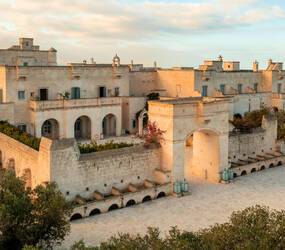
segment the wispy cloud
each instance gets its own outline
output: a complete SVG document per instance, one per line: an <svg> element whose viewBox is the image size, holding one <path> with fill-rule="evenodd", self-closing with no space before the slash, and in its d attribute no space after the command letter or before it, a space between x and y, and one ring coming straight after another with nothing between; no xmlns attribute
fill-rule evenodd
<svg viewBox="0 0 285 250"><path fill-rule="evenodd" d="M285 11L282 6L269 4L264 1L250 0L230 0L180 1L130 1L124 0L120 1L110 0L51 0L47 1L31 0L0 0L1 15L0 20L0 35L3 39L0 45L13 36L33 36L56 41L63 44L68 41L70 46L74 41L79 41L83 44L89 45L94 43L102 45L116 43L138 43L158 39L163 36L181 35L190 36L205 33L236 29L240 27L255 25L274 20L285 18Z"/></svg>

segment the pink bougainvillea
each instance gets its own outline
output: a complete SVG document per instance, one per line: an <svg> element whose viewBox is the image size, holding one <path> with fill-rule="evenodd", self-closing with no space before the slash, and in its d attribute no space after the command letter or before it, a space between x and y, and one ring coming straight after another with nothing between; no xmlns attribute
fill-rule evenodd
<svg viewBox="0 0 285 250"><path fill-rule="evenodd" d="M166 132L159 128L155 122L148 122L147 127L147 132L143 137L145 142L145 146L149 146L151 144L159 144L164 140L163 135Z"/></svg>

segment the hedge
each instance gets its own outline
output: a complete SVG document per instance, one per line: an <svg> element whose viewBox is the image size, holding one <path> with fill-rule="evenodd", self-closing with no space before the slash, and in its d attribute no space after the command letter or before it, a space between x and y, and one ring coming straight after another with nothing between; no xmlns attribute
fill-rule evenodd
<svg viewBox="0 0 285 250"><path fill-rule="evenodd" d="M39 149L40 143L40 139L33 136L27 133L12 125L5 121L0 121L0 132L22 143L38 151Z"/></svg>

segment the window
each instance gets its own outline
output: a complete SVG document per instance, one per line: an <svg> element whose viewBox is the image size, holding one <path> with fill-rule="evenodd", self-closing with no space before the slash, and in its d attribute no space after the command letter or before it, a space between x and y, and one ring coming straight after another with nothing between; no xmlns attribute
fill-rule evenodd
<svg viewBox="0 0 285 250"><path fill-rule="evenodd" d="M25 91L18 91L18 100L24 100L25 98Z"/></svg>
<svg viewBox="0 0 285 250"><path fill-rule="evenodd" d="M0 103L4 102L3 101L3 91L4 90L0 89Z"/></svg>
<svg viewBox="0 0 285 250"><path fill-rule="evenodd" d="M202 88L202 96L205 97L208 95L207 90L208 85L207 87L207 85L203 85Z"/></svg>
<svg viewBox="0 0 285 250"><path fill-rule="evenodd" d="M80 88L78 87L72 87L71 90L71 99L80 99Z"/></svg>
<svg viewBox="0 0 285 250"><path fill-rule="evenodd" d="M45 101L43 100L48 100L48 89L40 89L39 92L39 96L40 100Z"/></svg>
<svg viewBox="0 0 285 250"><path fill-rule="evenodd" d="M241 94L242 92L242 84L238 84L238 93Z"/></svg>
<svg viewBox="0 0 285 250"><path fill-rule="evenodd" d="M132 120L132 127L135 128L136 128L136 120Z"/></svg>
<svg viewBox="0 0 285 250"><path fill-rule="evenodd" d="M18 127L18 129L24 132L28 131L27 130L26 124L20 124L16 127Z"/></svg>
<svg viewBox="0 0 285 250"><path fill-rule="evenodd" d="M42 129L42 134L45 135L50 134L52 130L52 126L51 122L47 120L47 121L44 122Z"/></svg>
<svg viewBox="0 0 285 250"><path fill-rule="evenodd" d="M28 66L28 62L23 62L23 66Z"/></svg>
<svg viewBox="0 0 285 250"><path fill-rule="evenodd" d="M282 84L280 83L278 83L278 87L277 92L280 93L282 92Z"/></svg>
<svg viewBox="0 0 285 250"><path fill-rule="evenodd" d="M104 87L99 87L99 97L106 97L106 88Z"/></svg>
<svg viewBox="0 0 285 250"><path fill-rule="evenodd" d="M221 94L225 94L225 84L221 84L220 87L220 91L223 93Z"/></svg>
<svg viewBox="0 0 285 250"><path fill-rule="evenodd" d="M257 92L258 92L258 83L254 83L254 91Z"/></svg>
<svg viewBox="0 0 285 250"><path fill-rule="evenodd" d="M115 90L115 96L119 96L120 92L119 94L119 87L116 87Z"/></svg>

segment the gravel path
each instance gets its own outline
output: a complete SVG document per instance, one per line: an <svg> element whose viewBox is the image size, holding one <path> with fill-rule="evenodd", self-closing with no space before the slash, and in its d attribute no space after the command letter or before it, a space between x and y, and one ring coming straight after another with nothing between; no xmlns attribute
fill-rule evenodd
<svg viewBox="0 0 285 250"><path fill-rule="evenodd" d="M194 179L190 185L191 195L180 198L173 197L169 197L138 205L134 207L126 208L105 214L73 222L71 228L71 234L68 236L63 244L63 248L67 248L75 241L82 239L89 245L94 245L106 240L111 236L119 232L140 233L144 233L148 227L159 227L163 232L167 232L171 226L177 225L179 229L195 230L209 226L215 223L225 222L233 210L239 210L257 204L269 206L276 209L285 209L285 167L278 167L238 178L232 184L214 184L202 182Z"/></svg>

